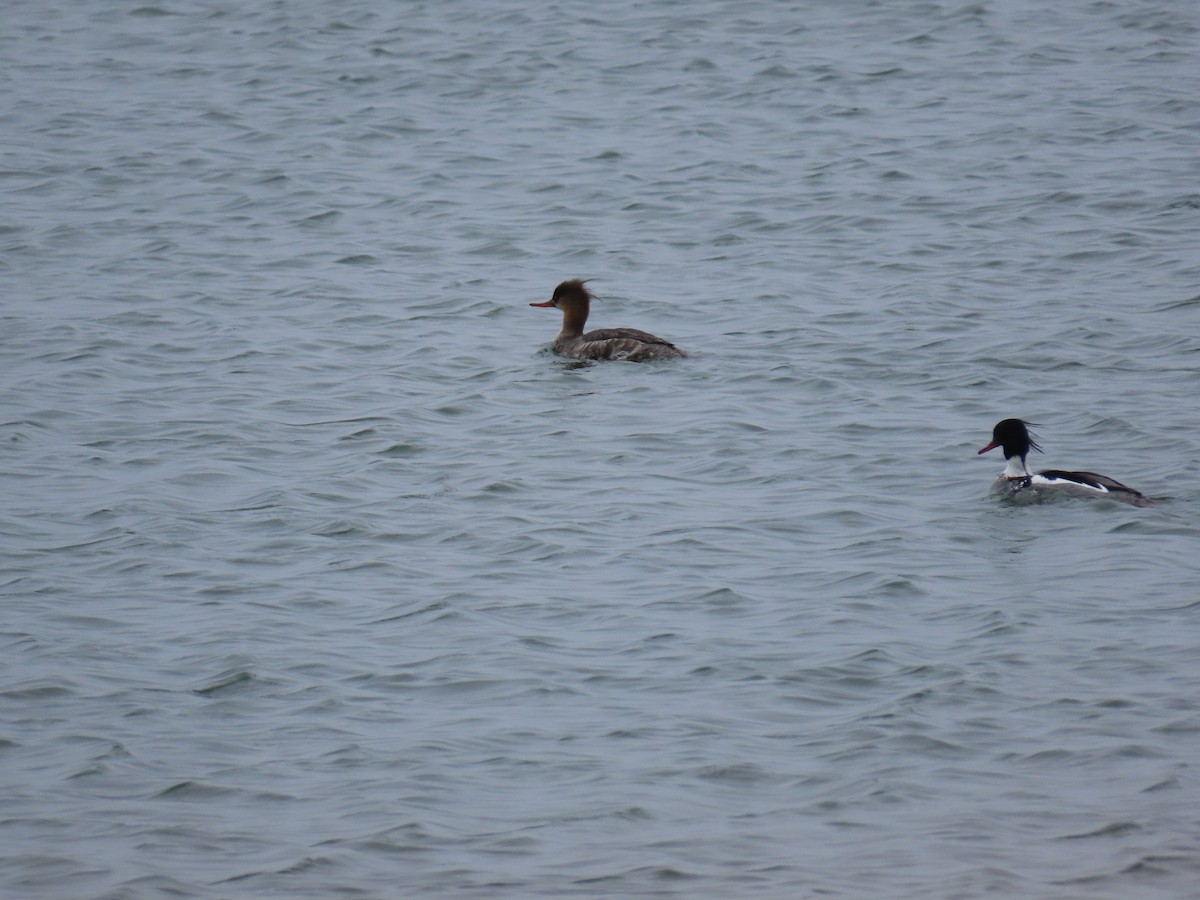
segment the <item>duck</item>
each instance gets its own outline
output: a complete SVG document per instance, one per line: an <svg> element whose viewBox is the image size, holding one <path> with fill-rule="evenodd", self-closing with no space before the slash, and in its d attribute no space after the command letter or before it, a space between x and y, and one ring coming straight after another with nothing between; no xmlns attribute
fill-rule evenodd
<svg viewBox="0 0 1200 900"><path fill-rule="evenodd" d="M627 328L602 329L584 333L584 327L589 314L592 296L581 279L562 281L556 288L549 301L529 303L531 307L556 308L563 311L562 326L553 343L553 350L560 355L583 360L623 360L636 362L654 360L685 358L689 355L667 340L637 329Z"/></svg>
<svg viewBox="0 0 1200 900"><path fill-rule="evenodd" d="M1042 452L1042 448L1030 434L1028 426L1034 424L1017 418L1008 418L994 425L991 442L978 451L979 456L997 447L1002 447L1007 465L997 480L995 487L998 492L1013 494L1031 489L1038 492L1049 491L1075 496L1105 497L1139 506L1152 505L1153 501L1146 497L1142 493L1107 476L1084 471L1044 470L1033 475L1026 466L1026 457L1031 449Z"/></svg>

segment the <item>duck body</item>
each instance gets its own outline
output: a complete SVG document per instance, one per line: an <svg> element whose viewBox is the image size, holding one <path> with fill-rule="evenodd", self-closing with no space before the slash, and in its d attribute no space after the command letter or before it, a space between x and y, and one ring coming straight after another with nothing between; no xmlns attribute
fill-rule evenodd
<svg viewBox="0 0 1200 900"><path fill-rule="evenodd" d="M582 280L575 279L563 282L557 286L550 301L531 303L529 306L560 309L563 313L563 324L553 343L554 351L563 356L586 360L621 360L637 362L651 360L684 358L688 355L670 342L647 332L631 328L611 328L583 332L590 310L591 296Z"/></svg>
<svg viewBox="0 0 1200 900"><path fill-rule="evenodd" d="M977 452L982 455L998 446L1002 447L1006 460L1006 466L994 485L996 492L1011 496L1028 493L1049 495L1105 497L1139 506L1149 506L1154 502L1138 491L1106 476L1091 472L1050 469L1031 474L1026 464L1026 457L1031 449L1041 452L1042 448L1030 436L1026 422L1019 419L1005 419L995 426L991 442Z"/></svg>

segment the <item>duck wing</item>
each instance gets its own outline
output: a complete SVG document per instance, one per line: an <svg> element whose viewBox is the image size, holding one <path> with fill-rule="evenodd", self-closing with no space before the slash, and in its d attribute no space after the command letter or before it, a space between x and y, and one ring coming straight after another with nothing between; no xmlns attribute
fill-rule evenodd
<svg viewBox="0 0 1200 900"><path fill-rule="evenodd" d="M1122 493L1136 498L1145 499L1140 492L1121 483L1110 477L1091 472L1082 471L1044 470L1039 473L1042 477L1076 483L1096 489L1100 489L1115 493Z"/></svg>
<svg viewBox="0 0 1200 900"><path fill-rule="evenodd" d="M580 357L595 359L619 359L636 360L656 358L682 357L687 355L670 342L647 332L631 328L609 328L591 331L582 336L578 351Z"/></svg>
<svg viewBox="0 0 1200 900"><path fill-rule="evenodd" d="M669 346L675 346L662 338L638 329L623 327L615 328L599 329L583 334L583 340L587 342L602 341L618 339L625 339L654 344L661 344Z"/></svg>

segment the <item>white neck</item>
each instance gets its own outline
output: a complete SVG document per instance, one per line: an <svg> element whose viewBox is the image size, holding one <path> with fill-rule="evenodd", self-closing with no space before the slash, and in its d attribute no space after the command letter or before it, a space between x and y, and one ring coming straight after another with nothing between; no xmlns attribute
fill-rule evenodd
<svg viewBox="0 0 1200 900"><path fill-rule="evenodd" d="M1023 460L1018 454L1007 459L1006 463L1006 467L1002 475L1008 478L1017 478L1028 477L1030 473L1028 471Z"/></svg>

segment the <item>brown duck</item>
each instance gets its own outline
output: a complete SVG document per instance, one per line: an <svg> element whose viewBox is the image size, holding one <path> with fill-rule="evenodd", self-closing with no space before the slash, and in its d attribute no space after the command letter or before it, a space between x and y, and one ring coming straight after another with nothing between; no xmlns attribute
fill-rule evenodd
<svg viewBox="0 0 1200 900"><path fill-rule="evenodd" d="M557 286L550 301L534 302L529 306L560 309L563 313L563 325L553 343L553 348L559 355L586 360L616 360L639 361L682 358L688 355L667 340L637 329L627 328L601 329L583 333L590 309L591 296L583 280L576 279L563 282Z"/></svg>

